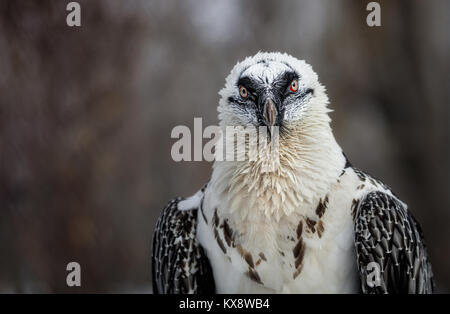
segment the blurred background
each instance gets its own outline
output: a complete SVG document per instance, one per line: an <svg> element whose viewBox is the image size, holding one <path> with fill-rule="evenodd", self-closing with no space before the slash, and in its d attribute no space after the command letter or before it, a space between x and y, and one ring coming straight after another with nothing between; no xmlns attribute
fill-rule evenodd
<svg viewBox="0 0 450 314"><path fill-rule="evenodd" d="M450 76L450 1L380 1L382 27L367 27L367 1L256 1L167 0L153 1L80 1L82 27L67 27L67 1L1 0L0 5L0 292L151 292L150 252L152 232L157 217L167 201L176 196L188 196L201 187L210 177L211 164L206 162L175 163L169 152L175 140L169 137L175 125L193 126L194 117L203 117L204 125L217 124L218 92L235 62L259 51L285 51L312 64L330 94L334 134L353 164L382 179L404 200L423 227L432 261L439 292L450 292L450 129L449 122ZM81 264L81 288L66 287L66 265L72 260Z"/></svg>

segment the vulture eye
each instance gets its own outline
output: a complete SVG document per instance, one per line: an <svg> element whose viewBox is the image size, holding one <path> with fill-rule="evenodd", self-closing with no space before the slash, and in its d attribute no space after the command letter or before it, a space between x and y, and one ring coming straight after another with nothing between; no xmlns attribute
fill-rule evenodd
<svg viewBox="0 0 450 314"><path fill-rule="evenodd" d="M289 89L290 89L291 92L297 92L298 88L298 82L296 78L295 80L293 80L291 84Z"/></svg>
<svg viewBox="0 0 450 314"><path fill-rule="evenodd" d="M248 91L245 87L241 86L239 88L240 96L243 98L247 98L248 96Z"/></svg>

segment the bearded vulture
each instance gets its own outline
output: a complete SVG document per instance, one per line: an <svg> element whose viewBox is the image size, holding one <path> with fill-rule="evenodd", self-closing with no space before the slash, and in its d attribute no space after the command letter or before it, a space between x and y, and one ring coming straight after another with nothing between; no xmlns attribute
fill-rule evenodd
<svg viewBox="0 0 450 314"><path fill-rule="evenodd" d="M352 166L337 143L331 130L327 94L310 65L287 54L261 52L235 65L220 92L219 113L220 128L224 130L229 126L279 128L277 159L263 153L253 160L215 160L210 181L192 197L174 199L164 208L154 231L152 257L153 288L155 293L369 293L433 293L433 274L420 227L403 202L385 184ZM264 165L272 167L270 171L262 171ZM249 138L248 143L259 139Z"/></svg>

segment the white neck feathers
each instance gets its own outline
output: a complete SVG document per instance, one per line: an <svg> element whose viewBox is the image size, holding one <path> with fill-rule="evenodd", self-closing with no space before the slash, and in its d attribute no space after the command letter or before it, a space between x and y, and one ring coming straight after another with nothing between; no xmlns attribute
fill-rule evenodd
<svg viewBox="0 0 450 314"><path fill-rule="evenodd" d="M283 216L288 216L295 212L302 214L329 191L330 185L336 181L345 163L345 158L332 133L328 114L331 110L326 107L327 100L324 93L323 99L317 98L304 113L302 118L285 126L287 131L280 133L279 144L279 162L273 164L274 160L261 157L255 161L218 161L214 163L211 185L214 192L220 201L221 212L226 215L234 216L242 221L253 221L257 219L262 219L279 221ZM261 172L262 165L272 162L275 172Z"/></svg>

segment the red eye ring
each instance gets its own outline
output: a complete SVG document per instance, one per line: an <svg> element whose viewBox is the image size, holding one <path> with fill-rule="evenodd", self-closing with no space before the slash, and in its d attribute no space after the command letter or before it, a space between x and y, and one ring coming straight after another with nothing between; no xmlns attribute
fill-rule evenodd
<svg viewBox="0 0 450 314"><path fill-rule="evenodd" d="M248 91L244 86L240 86L239 88L240 96L243 98L247 98L248 96Z"/></svg>
<svg viewBox="0 0 450 314"><path fill-rule="evenodd" d="M298 90L298 82L295 78L295 80L293 80L291 84L289 89L290 89L291 92L297 92Z"/></svg>

